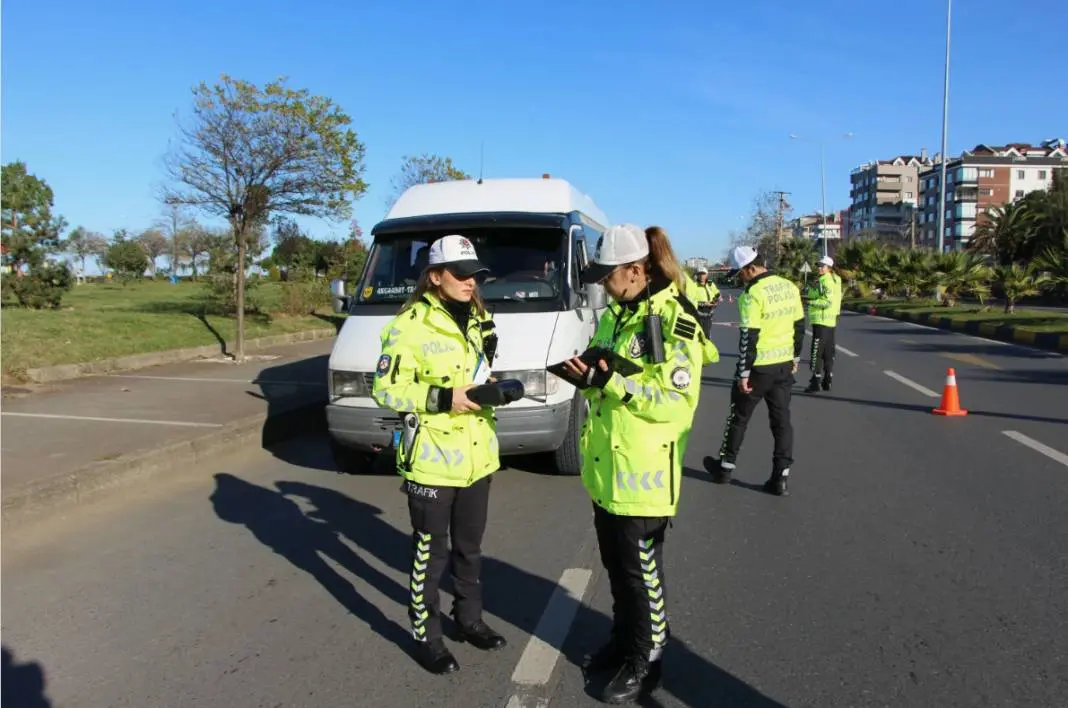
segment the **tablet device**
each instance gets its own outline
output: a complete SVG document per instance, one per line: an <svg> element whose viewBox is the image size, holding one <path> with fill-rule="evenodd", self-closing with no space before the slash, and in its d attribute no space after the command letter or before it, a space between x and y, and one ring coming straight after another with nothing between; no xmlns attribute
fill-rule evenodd
<svg viewBox="0 0 1068 708"><path fill-rule="evenodd" d="M589 366L596 366L599 359L603 359L608 363L611 370L625 377L631 376L644 371L641 366L606 348L593 347L578 357ZM577 382L573 375L565 367L564 361L545 367L548 372L581 387L585 387L585 382Z"/></svg>

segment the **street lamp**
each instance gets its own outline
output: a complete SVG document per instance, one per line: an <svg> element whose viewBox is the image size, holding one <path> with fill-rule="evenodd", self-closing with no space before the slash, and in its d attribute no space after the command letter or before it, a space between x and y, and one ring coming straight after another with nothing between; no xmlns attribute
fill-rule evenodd
<svg viewBox="0 0 1068 708"><path fill-rule="evenodd" d="M946 206L945 201L947 156L948 106L950 62L950 37L952 0L947 0L946 41L946 47L944 67L944 85L941 152L938 216L938 252L942 253L944 249L945 214Z"/></svg>
<svg viewBox="0 0 1068 708"><path fill-rule="evenodd" d="M819 147L819 158L821 181L821 218L820 235L823 246L822 248L824 257L828 255L828 248L827 239L824 235L826 223L826 200L824 154L824 141L822 138L818 139L810 139L792 133L788 136L793 140L816 143ZM852 138L854 134L850 131L839 136L842 139L847 140Z"/></svg>

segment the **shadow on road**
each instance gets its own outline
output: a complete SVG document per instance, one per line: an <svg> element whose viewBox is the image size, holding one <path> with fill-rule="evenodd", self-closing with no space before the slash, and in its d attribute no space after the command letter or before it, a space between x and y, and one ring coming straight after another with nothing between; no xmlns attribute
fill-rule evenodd
<svg viewBox="0 0 1068 708"><path fill-rule="evenodd" d="M938 342L908 343L903 343L904 347L913 352L952 354L968 354L981 356L1002 357L1009 357L1038 360L1057 359L1062 357L1055 353L1015 346L1010 346L995 344L983 344L975 340L964 342L942 340Z"/></svg>
<svg viewBox="0 0 1068 708"><path fill-rule="evenodd" d="M255 383L259 386L260 392L247 391L249 395L267 402L267 415L262 429L261 445L286 462L303 466L311 466L308 459L289 459L288 455L294 453L301 454L300 446L283 446L273 449L280 441L300 435L320 433L326 431L325 407L328 395L327 384L329 354L322 354L303 359L284 363L262 369ZM317 468L332 471L336 470L332 462L327 457L324 465Z"/></svg>
<svg viewBox="0 0 1068 708"><path fill-rule="evenodd" d="M1014 384L1026 383L1044 385L1057 385L1061 386L1068 385L1068 370L1060 371L1047 371L1009 370L976 372L957 370L957 379L982 381L987 382L998 382Z"/></svg>
<svg viewBox="0 0 1068 708"><path fill-rule="evenodd" d="M825 393L810 395L804 395L804 399L850 403L859 405L929 414L934 405L925 405L907 404L851 398L829 395ZM1068 424L1068 419L1020 414L1003 413L979 410L968 408L968 415L973 416L1052 423Z"/></svg>
<svg viewBox="0 0 1068 708"><path fill-rule="evenodd" d="M361 596L358 590L326 564L320 554L338 563L401 606L407 606L407 587L376 572L340 539L345 538L364 552L370 553L406 579L409 571L411 536L383 520L381 509L355 500L337 490L297 481L277 481L277 491L250 483L228 474L218 474L211 500L220 519L247 528L257 540L315 578L343 606L369 625L375 632L409 652L413 643L407 632ZM704 707L716 701L730 701L729 705L759 708L784 708L695 653L682 641L676 639L666 651L664 690L692 708ZM558 584L497 558L483 557L484 611L535 637L541 614ZM573 665L580 663L582 655L598 646L609 634L611 620L583 604L564 646L555 646ZM313 507L306 515L291 498L301 498ZM447 637L454 634L455 628L447 619L443 624ZM446 573L441 589L448 592L452 585ZM654 696L642 705L660 706ZM450 611L443 597L442 610L444 616ZM586 688L594 696L598 689L592 684ZM404 501L398 488L398 504Z"/></svg>
<svg viewBox="0 0 1068 708"><path fill-rule="evenodd" d="M15 663L13 653L5 644L2 648L2 684L0 684L0 704L5 708L50 708L52 704L45 694L45 672L38 662Z"/></svg>
<svg viewBox="0 0 1068 708"><path fill-rule="evenodd" d="M328 558L374 587L395 602L407 603L407 595L404 588L369 565L341 541L334 529L320 516L306 516L295 502L287 498L285 491L276 491L253 484L227 473L217 473L215 477L216 487L210 498L217 517L229 523L245 526L257 540L298 568L313 576L328 593L351 613L362 620L379 635L403 648L408 646L406 631L388 618L376 607L364 598L351 583L329 566L323 558ZM381 513L380 509L350 499L347 511L360 520L374 519Z"/></svg>

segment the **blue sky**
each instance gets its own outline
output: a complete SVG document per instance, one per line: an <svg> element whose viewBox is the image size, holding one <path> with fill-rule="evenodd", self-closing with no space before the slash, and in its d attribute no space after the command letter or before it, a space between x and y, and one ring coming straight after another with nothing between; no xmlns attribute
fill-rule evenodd
<svg viewBox="0 0 1068 708"><path fill-rule="evenodd" d="M450 154L460 167L475 174L484 140L486 177L560 175L591 195L615 222L659 223L668 229L681 256L722 257L730 230L743 227L754 196L764 189L787 189L797 212L819 209L818 147L788 139L790 132L826 139L828 210L848 205L848 171L863 161L940 148L945 3L938 0L902 0L896 3L754 1L740 2L536 2L283 2L279 0L163 3L125 0L6 0L2 18L2 161L21 159L56 192L56 209L71 223L110 234L113 229L143 230L160 214L153 187L163 178L160 161L174 132L174 113L189 110L191 86L226 73L258 83L286 74L294 86L331 97L347 111L366 146L368 191L354 209L365 231L383 216L391 180L406 153ZM1068 92L1055 88L1068 63L1049 23L1059 14L1060 0L1025 0L1011 7L989 0L954 2L949 148L953 155L980 142L999 143L1068 136ZM306 224L316 237L342 236L346 227L316 221ZM853 131L849 142L835 137Z"/></svg>

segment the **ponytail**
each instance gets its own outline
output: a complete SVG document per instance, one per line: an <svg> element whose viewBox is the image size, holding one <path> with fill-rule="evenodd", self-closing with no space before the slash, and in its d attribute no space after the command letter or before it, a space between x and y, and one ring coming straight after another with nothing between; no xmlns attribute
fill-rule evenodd
<svg viewBox="0 0 1068 708"><path fill-rule="evenodd" d="M647 270L653 275L658 276L675 283L680 292L685 292L686 282L685 275L676 257L667 235L663 228L656 226L649 226L645 231L649 246L649 255L647 261Z"/></svg>

